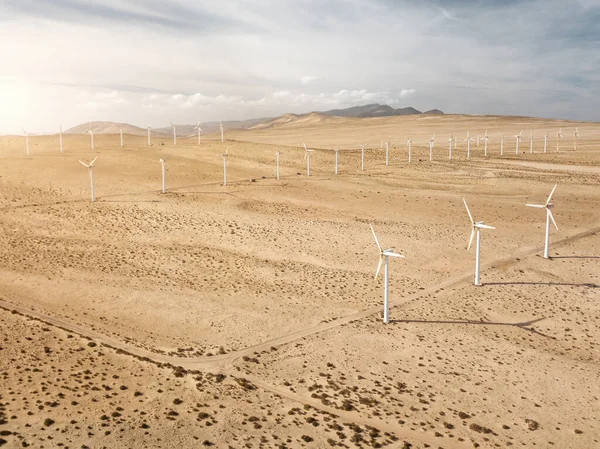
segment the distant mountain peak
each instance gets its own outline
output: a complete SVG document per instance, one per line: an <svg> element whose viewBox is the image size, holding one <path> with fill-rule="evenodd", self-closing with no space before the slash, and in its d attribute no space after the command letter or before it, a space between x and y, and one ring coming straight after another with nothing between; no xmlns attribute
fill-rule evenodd
<svg viewBox="0 0 600 449"><path fill-rule="evenodd" d="M377 117L394 116L422 114L422 112L412 107L401 108L395 109L388 105L383 105L376 103L359 106L355 106L343 109L335 109L323 112L323 114L332 116L349 117L362 118ZM429 114L443 114L443 112L437 109L433 109L425 113Z"/></svg>

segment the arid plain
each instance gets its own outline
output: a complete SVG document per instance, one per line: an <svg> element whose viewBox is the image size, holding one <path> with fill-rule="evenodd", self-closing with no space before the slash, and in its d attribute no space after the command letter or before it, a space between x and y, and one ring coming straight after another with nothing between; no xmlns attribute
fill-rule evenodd
<svg viewBox="0 0 600 449"><path fill-rule="evenodd" d="M125 135L125 148L119 148L119 135L96 135L94 152L87 135L64 135L64 154L59 152L58 136L30 137L30 157L25 157L24 137L0 136L0 329L0 444L6 447L372 447L415 448L524 447L593 448L600 444L600 125L515 117L415 116L368 119L335 118L314 114L300 117L287 116L257 129L225 131L226 143L209 134L198 146L194 137L156 138L148 148L145 137ZM391 324L382 324L383 281L373 279L379 255L368 224L372 223L382 243L407 256L390 262ZM473 287L474 251L466 252L471 226L461 199L466 198L475 218L497 227L482 234L482 287ZM551 260L542 259L545 214L524 204L543 202L556 182L554 215L560 230L551 229ZM472 142L472 159L466 160L466 130L473 136L490 133L489 154ZM94 173L97 201L91 204L88 171L77 160L88 162L98 155ZM167 194L160 194L161 158L167 156ZM312 150L310 178L306 176L303 142ZM460 144L448 162L448 140L453 132ZM223 186L223 152L228 148L228 186ZM281 180L275 180L275 152L281 153ZM363 172L358 146L369 141ZM435 133L434 162L429 162L429 137ZM381 144L391 138L389 167ZM334 174L334 151L339 146L339 175ZM529 129L535 134L534 153L529 155ZM513 136L523 129L518 156ZM412 163L408 165L407 138L412 138ZM561 126L564 138L556 152L556 133ZM577 125L581 137L573 150L573 133ZM499 157L501 132L505 135L504 156ZM543 154L544 133L548 132L547 153Z"/></svg>

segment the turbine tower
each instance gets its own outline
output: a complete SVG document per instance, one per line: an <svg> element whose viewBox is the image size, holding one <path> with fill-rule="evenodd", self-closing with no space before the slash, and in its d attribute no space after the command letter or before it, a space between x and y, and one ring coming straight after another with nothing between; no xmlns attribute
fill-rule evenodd
<svg viewBox="0 0 600 449"><path fill-rule="evenodd" d="M563 138L562 133L562 129L561 127L557 133L557 138L556 151L559 152L559 143L562 138Z"/></svg>
<svg viewBox="0 0 600 449"><path fill-rule="evenodd" d="M335 173L337 176L339 172L338 172L339 154L339 145L335 150Z"/></svg>
<svg viewBox="0 0 600 449"><path fill-rule="evenodd" d="M384 303L383 322L388 325L389 321L389 257L405 258L404 256L394 252L394 248L382 249L374 230L372 224L370 224L371 230L380 254L379 260L375 276L376 281L383 263L384 267Z"/></svg>
<svg viewBox="0 0 600 449"><path fill-rule="evenodd" d="M23 127L22 129L25 135L26 151L26 155L28 158L30 154L29 139L29 134Z"/></svg>
<svg viewBox="0 0 600 449"><path fill-rule="evenodd" d="M79 161L84 167L88 168L90 178L91 188L91 201L95 203L95 194L94 189L93 172L94 164L98 156L97 156L88 164L86 164L80 160Z"/></svg>
<svg viewBox="0 0 600 449"><path fill-rule="evenodd" d="M435 134L433 134L429 142L429 157L431 163L433 159L433 152L434 144Z"/></svg>
<svg viewBox="0 0 600 449"><path fill-rule="evenodd" d="M473 239L476 234L476 258L475 275L474 286L481 286L480 275L480 256L481 234L481 229L496 229L491 226L485 225L483 221L476 222L474 221L467 204L466 200L463 198L464 203L469 217L472 225L472 229L467 250L468 252L472 244Z"/></svg>
<svg viewBox="0 0 600 449"><path fill-rule="evenodd" d="M579 137L578 128L577 126L574 135L574 151L578 150L577 149L577 142L580 136Z"/></svg>
<svg viewBox="0 0 600 449"><path fill-rule="evenodd" d="M386 143L386 166L389 166L389 148L390 146L391 136Z"/></svg>
<svg viewBox="0 0 600 449"><path fill-rule="evenodd" d="M227 186L227 162L228 150L228 146L225 153L221 155L223 158L224 179L223 186Z"/></svg>
<svg viewBox="0 0 600 449"><path fill-rule="evenodd" d="M410 165L412 158L412 141L409 136L407 141L408 151L408 162Z"/></svg>
<svg viewBox="0 0 600 449"><path fill-rule="evenodd" d="M170 157L160 158L162 177L162 193L165 194L166 192L166 162L169 158Z"/></svg>
<svg viewBox="0 0 600 449"><path fill-rule="evenodd" d="M504 150L504 143L505 137L502 133L501 135L500 150L500 155L503 156Z"/></svg>
<svg viewBox="0 0 600 449"><path fill-rule="evenodd" d="M124 127L120 126L120 146L122 149L124 145L123 142L123 128Z"/></svg>
<svg viewBox="0 0 600 449"><path fill-rule="evenodd" d="M310 176L310 161L311 153L314 151L307 148L305 143L303 143L305 149L305 153L304 158L306 160L307 164L307 176Z"/></svg>
<svg viewBox="0 0 600 449"><path fill-rule="evenodd" d="M544 136L544 154L547 153L547 144L548 136L548 132L546 132Z"/></svg>
<svg viewBox="0 0 600 449"><path fill-rule="evenodd" d="M177 142L176 125L172 123L174 122L170 122L171 126L172 124L173 132L173 138L174 144L175 146Z"/></svg>
<svg viewBox="0 0 600 449"><path fill-rule="evenodd" d="M222 144L224 141L224 130L222 122L220 122L220 126L221 140Z"/></svg>
<svg viewBox="0 0 600 449"><path fill-rule="evenodd" d="M280 180L280 155L282 154L278 149L276 153L276 179L279 180Z"/></svg>
<svg viewBox="0 0 600 449"><path fill-rule="evenodd" d="M488 145L489 139L488 134L486 129L485 134L483 138L484 140L484 154L486 158L488 155Z"/></svg>
<svg viewBox="0 0 600 449"><path fill-rule="evenodd" d="M151 125L148 125L147 134L147 145L150 146L151 146Z"/></svg>
<svg viewBox="0 0 600 449"><path fill-rule="evenodd" d="M86 131L90 134L91 142L91 149L93 152L94 148L94 132L92 126L92 122L90 122L88 131Z"/></svg>
<svg viewBox="0 0 600 449"><path fill-rule="evenodd" d="M533 143L534 137L531 130L530 131L530 139L529 137L530 143L529 154L533 154Z"/></svg>
<svg viewBox="0 0 600 449"><path fill-rule="evenodd" d="M369 142L363 145L361 145L361 171L364 171L365 150L365 148L368 144L369 146L370 140Z"/></svg>
<svg viewBox="0 0 600 449"><path fill-rule="evenodd" d="M452 133L452 135L449 139L449 160L452 160L452 146L454 142L455 144L455 138Z"/></svg>
<svg viewBox="0 0 600 449"><path fill-rule="evenodd" d="M198 145L202 144L201 143L201 134L202 130L200 126L200 121L198 121L197 126L192 129L197 129Z"/></svg>
<svg viewBox="0 0 600 449"><path fill-rule="evenodd" d="M546 209L546 220L545 235L544 258L549 260L549 247L550 225L551 220L555 227L558 231L558 227L551 211L554 206L554 204L550 202L553 195L557 187L557 183L552 190L545 204L526 204L526 206L535 208Z"/></svg>

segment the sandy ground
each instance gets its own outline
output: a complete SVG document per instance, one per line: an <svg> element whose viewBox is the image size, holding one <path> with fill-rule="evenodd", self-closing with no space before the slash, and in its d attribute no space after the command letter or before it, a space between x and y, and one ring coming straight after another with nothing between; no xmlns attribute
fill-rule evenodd
<svg viewBox="0 0 600 449"><path fill-rule="evenodd" d="M0 390L3 416L0 437L9 446L57 447L197 447L203 443L220 447L486 447L521 446L588 448L600 444L599 376L600 222L599 160L600 125L542 121L537 119L446 116L442 117L310 120L261 130L230 132L226 144L208 138L198 147L193 139L156 139L149 149L143 137L126 136L124 149L118 148L119 136L97 134L93 153L87 136L66 136L62 155L55 136L31 137L28 159L22 137L0 137L0 212L1 226L0 301L2 326ZM483 140L468 161L463 143L447 161L449 134L465 135L468 127L474 136L492 128L512 136L525 128L519 156L514 154L514 140L505 140L505 156L499 157L498 136L490 140L489 157L483 157ZM392 324L381 324L383 280L373 281L378 255L368 224L372 223L383 244L407 256L391 263ZM465 250L471 226L461 201L465 197L475 217L498 228L482 235L483 287L472 286L474 253ZM560 230L552 229L551 261L540 258L544 231L544 212L524 207L525 202L542 202L557 182L554 213ZM536 139L533 154L529 154L528 132L553 134L562 125L565 138L558 153L549 145L545 155ZM91 203L88 171L77 162L97 157L94 175L97 202ZM167 156L167 194L160 194L160 157ZM378 141L366 151L364 173L355 142ZM311 177L306 176L303 141L312 148ZM227 187L223 187L223 151L229 146ZM333 145L341 145L339 175L335 176ZM379 141L391 136L389 167ZM281 181L275 180L275 151L281 150ZM434 131L438 141L430 164L428 141ZM405 140L413 138L413 163L408 164ZM574 152L571 138L575 125L582 136Z"/></svg>

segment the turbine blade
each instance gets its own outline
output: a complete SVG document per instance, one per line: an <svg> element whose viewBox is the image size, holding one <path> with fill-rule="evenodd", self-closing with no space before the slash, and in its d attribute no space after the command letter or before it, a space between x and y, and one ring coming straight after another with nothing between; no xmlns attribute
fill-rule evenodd
<svg viewBox="0 0 600 449"><path fill-rule="evenodd" d="M97 159L98 157L97 155L91 162L89 165L90 167L93 166L93 165Z"/></svg>
<svg viewBox="0 0 600 449"><path fill-rule="evenodd" d="M406 257L400 254L385 250L384 255L387 256L400 258L404 258Z"/></svg>
<svg viewBox="0 0 600 449"><path fill-rule="evenodd" d="M468 207L466 200L463 197L463 201L467 211L469 217L472 224L476 224L475 223Z"/></svg>
<svg viewBox="0 0 600 449"><path fill-rule="evenodd" d="M81 164L87 168L89 168L89 166L83 162L79 160L80 164Z"/></svg>
<svg viewBox="0 0 600 449"><path fill-rule="evenodd" d="M476 232L474 227L473 226L469 241L467 249L467 251L469 251L471 246Z"/></svg>
<svg viewBox="0 0 600 449"><path fill-rule="evenodd" d="M483 229L490 229L495 230L496 228L492 226L487 225L480 223L482 224L476 224L476 227Z"/></svg>
<svg viewBox="0 0 600 449"><path fill-rule="evenodd" d="M303 143L304 148L307 152L308 150L305 143Z"/></svg>
<svg viewBox="0 0 600 449"><path fill-rule="evenodd" d="M552 213L550 209L547 209L547 213L549 216L554 225L557 230L559 229L554 218Z"/></svg>
<svg viewBox="0 0 600 449"><path fill-rule="evenodd" d="M533 204L525 204L526 206L536 208L543 208L547 207L545 205Z"/></svg>
<svg viewBox="0 0 600 449"><path fill-rule="evenodd" d="M545 204L547 206L550 202L553 195L557 187L557 185L556 183L550 194Z"/></svg>
<svg viewBox="0 0 600 449"><path fill-rule="evenodd" d="M380 252L383 251L381 247L377 237L376 235L373 227L371 223L370 226L370 227L375 240L378 248L379 248Z"/></svg>
<svg viewBox="0 0 600 449"><path fill-rule="evenodd" d="M379 274L383 261L383 255L380 255L380 256L376 272L375 276L375 280L376 280Z"/></svg>

